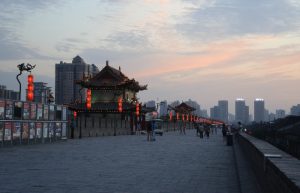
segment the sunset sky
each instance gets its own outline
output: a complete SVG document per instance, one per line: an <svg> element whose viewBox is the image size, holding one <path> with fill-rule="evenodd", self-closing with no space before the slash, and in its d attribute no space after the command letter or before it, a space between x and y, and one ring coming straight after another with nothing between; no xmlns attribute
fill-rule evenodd
<svg viewBox="0 0 300 193"><path fill-rule="evenodd" d="M141 101L153 100L166 100L170 101L191 99L197 101L203 108L208 109L217 103L219 99L229 100L230 112L234 113L234 99L242 97L253 112L253 102L255 98L264 98L266 102L266 108L273 112L281 107L289 112L291 105L300 104L300 0L294 0L113 0L1 0L0 7L0 84L7 85L9 89L17 90L18 86L15 76L18 71L16 65L24 62L38 65L34 71L37 81L44 81L54 88L55 64L61 61L70 62L75 55L80 55L86 62L96 64L100 70L104 67L105 60L109 60L111 65L117 69L120 65L123 72L131 78L135 78L142 84L148 84L148 90L139 94Z"/></svg>

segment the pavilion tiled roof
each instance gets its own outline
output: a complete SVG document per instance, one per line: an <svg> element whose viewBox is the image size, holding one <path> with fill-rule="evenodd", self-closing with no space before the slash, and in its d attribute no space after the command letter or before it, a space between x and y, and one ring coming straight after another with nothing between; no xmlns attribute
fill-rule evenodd
<svg viewBox="0 0 300 193"><path fill-rule="evenodd" d="M173 107L170 106L168 107L176 112L183 113L191 113L191 112L196 110L196 109L190 106L183 102L183 103L180 104L180 105Z"/></svg>
<svg viewBox="0 0 300 193"><path fill-rule="evenodd" d="M114 89L123 88L125 87L129 89L133 90L137 92L140 90L145 90L147 89L147 85L140 85L139 82L135 81L135 79L130 79L122 73L120 69L118 70L108 65L108 61L106 65L98 74L91 78L76 82L84 87L94 89L110 89L108 88Z"/></svg>

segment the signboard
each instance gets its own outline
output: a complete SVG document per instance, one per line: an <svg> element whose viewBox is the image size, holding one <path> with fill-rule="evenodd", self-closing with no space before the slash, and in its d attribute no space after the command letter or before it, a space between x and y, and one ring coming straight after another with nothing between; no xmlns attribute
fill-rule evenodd
<svg viewBox="0 0 300 193"><path fill-rule="evenodd" d="M40 123L36 123L36 138L40 139L41 137L42 139L42 123L38 122Z"/></svg>
<svg viewBox="0 0 300 193"><path fill-rule="evenodd" d="M30 106L30 118L31 120L35 120L37 117L36 106L38 106L34 103L31 103Z"/></svg>
<svg viewBox="0 0 300 193"><path fill-rule="evenodd" d="M7 100L5 106L5 118L8 119L12 119L13 115L13 101L11 101Z"/></svg>
<svg viewBox="0 0 300 193"><path fill-rule="evenodd" d="M24 141L28 140L29 134L29 124L27 123L23 123L22 136L22 140L26 140Z"/></svg>
<svg viewBox="0 0 300 193"><path fill-rule="evenodd" d="M5 108L5 101L0 100L0 119L4 119L4 115L5 111L4 112Z"/></svg>
<svg viewBox="0 0 300 193"><path fill-rule="evenodd" d="M11 133L12 123L10 122L5 122L5 126L4 137L4 141L10 141L11 139Z"/></svg>
<svg viewBox="0 0 300 193"><path fill-rule="evenodd" d="M43 118L43 105L42 104L38 104L37 107L37 120L42 120Z"/></svg>
<svg viewBox="0 0 300 193"><path fill-rule="evenodd" d="M29 106L30 108L29 103L25 102L24 101L23 112L23 119L25 119L25 120L29 119L30 115Z"/></svg>

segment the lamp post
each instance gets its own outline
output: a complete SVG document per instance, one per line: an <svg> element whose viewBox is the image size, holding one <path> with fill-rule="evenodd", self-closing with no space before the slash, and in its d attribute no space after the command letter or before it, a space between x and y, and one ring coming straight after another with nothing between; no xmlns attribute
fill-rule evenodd
<svg viewBox="0 0 300 193"><path fill-rule="evenodd" d="M19 100L21 100L21 87L22 89L21 83L19 79L19 76L22 75L23 70L24 71L30 72L31 74L31 70L35 68L36 65L32 65L28 63L27 64L26 66L25 63L23 63L18 65L17 66L19 70L19 74L17 74L16 78L19 84Z"/></svg>

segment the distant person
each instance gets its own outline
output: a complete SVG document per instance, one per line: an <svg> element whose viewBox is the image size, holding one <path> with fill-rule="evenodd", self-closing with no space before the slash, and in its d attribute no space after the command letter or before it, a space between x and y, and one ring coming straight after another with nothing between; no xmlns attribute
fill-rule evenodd
<svg viewBox="0 0 300 193"><path fill-rule="evenodd" d="M141 134L141 123L139 121L137 124L136 130L136 134L139 135Z"/></svg>
<svg viewBox="0 0 300 193"><path fill-rule="evenodd" d="M222 129L223 141L226 141L226 137L228 130L225 124L223 123L222 125Z"/></svg>
<svg viewBox="0 0 300 193"><path fill-rule="evenodd" d="M204 127L204 131L207 138L209 138L210 130L210 128L208 124L205 124Z"/></svg>
<svg viewBox="0 0 300 193"><path fill-rule="evenodd" d="M152 137L151 138L152 134L152 125L151 121L147 121L146 123L147 135L147 141L151 141Z"/></svg>
<svg viewBox="0 0 300 193"><path fill-rule="evenodd" d="M199 130L200 138L203 138L204 131L204 127L201 123L199 126Z"/></svg>

